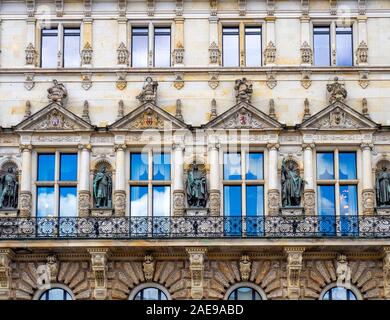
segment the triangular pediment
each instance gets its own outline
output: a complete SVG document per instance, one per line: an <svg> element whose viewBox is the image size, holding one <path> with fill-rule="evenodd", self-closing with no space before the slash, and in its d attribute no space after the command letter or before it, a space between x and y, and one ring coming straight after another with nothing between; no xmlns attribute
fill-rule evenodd
<svg viewBox="0 0 390 320"><path fill-rule="evenodd" d="M335 102L311 117L304 121L300 126L301 129L330 130L363 130L376 129L378 125L370 119L355 110L342 102L337 101Z"/></svg>
<svg viewBox="0 0 390 320"><path fill-rule="evenodd" d="M204 126L205 128L232 129L246 129L267 130L278 129L282 128L282 124L268 115L246 102L241 102L236 105L214 119L209 122Z"/></svg>
<svg viewBox="0 0 390 320"><path fill-rule="evenodd" d="M54 102L53 102L24 120L14 127L16 131L52 131L59 132L63 131L67 132L72 131L89 131L95 129L92 125L82 119L59 104Z"/></svg>
<svg viewBox="0 0 390 320"><path fill-rule="evenodd" d="M135 131L151 129L162 130L160 131L169 130L184 129L188 126L182 121L173 116L169 113L152 103L147 102L129 113L109 126L109 130L119 130L117 131L126 130L133 130Z"/></svg>

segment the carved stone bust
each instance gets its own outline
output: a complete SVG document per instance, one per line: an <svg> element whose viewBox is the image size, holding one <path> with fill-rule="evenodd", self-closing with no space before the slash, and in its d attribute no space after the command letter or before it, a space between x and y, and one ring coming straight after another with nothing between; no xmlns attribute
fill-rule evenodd
<svg viewBox="0 0 390 320"><path fill-rule="evenodd" d="M56 102L62 104L63 104L68 95L67 91L65 87L62 83L59 83L55 78L53 81L53 86L48 89L48 98L50 101L51 102Z"/></svg>

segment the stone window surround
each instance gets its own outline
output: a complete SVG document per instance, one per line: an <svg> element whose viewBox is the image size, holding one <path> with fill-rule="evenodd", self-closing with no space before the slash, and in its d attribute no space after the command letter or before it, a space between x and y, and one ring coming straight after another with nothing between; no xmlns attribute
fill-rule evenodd
<svg viewBox="0 0 390 320"><path fill-rule="evenodd" d="M314 189L317 195L317 185L331 185L335 187L335 215L338 216L340 215L340 204L339 197L340 199L339 188L342 185L356 185L357 189L357 215L359 215L362 210L361 201L362 185L361 181L362 171L362 160L361 162L362 155L361 151L359 147L349 146L340 146L324 147L318 146L313 150L314 170ZM337 178L339 174L338 172L339 168L339 164L338 157L339 152L356 152L356 179L352 180L341 180ZM317 152L326 152L333 153L334 157L334 174L335 178L331 180L317 180ZM315 199L316 205L316 213L318 208L318 198L316 195Z"/></svg>
<svg viewBox="0 0 390 320"><path fill-rule="evenodd" d="M267 300L267 297L263 289L259 286L254 283L250 282L238 282L231 286L226 292L223 298L223 300L227 300L231 293L235 290L242 287L248 287L254 289L260 296L262 300Z"/></svg>
<svg viewBox="0 0 390 320"><path fill-rule="evenodd" d="M125 171L127 184L126 193L127 204L126 207L126 216L131 216L130 210L131 206L130 193L130 186L148 186L148 209L147 216L152 218L153 214L153 194L152 190L153 186L170 186L170 217L172 214L173 182L174 181L173 172L173 152L171 147L166 147L162 146L157 148L154 152L161 153L170 153L170 169L171 180L157 180L149 179L144 181L139 181L135 182L130 179L130 153L144 153L148 152L148 174L150 179L153 175L153 155L154 147L140 147L128 148L125 154Z"/></svg>
<svg viewBox="0 0 390 320"><path fill-rule="evenodd" d="M336 29L337 19L312 19L310 22L310 44L313 50L313 66L315 66L314 51L314 27L325 26L330 26L330 65L326 67L337 67L336 58L332 56L335 51L337 55L336 40ZM358 27L357 22L355 18L350 18L350 23L345 24L345 27L352 27L352 59L353 63L352 66L346 68L351 68L357 66L355 51L359 45L358 40Z"/></svg>
<svg viewBox="0 0 390 320"><path fill-rule="evenodd" d="M168 300L172 300L172 298L169 292L165 287L160 284L152 282L146 282L148 283L143 283L138 285L132 289L129 295L128 300L134 300L135 296L142 290L148 288L155 288L161 290L166 296Z"/></svg>
<svg viewBox="0 0 390 320"><path fill-rule="evenodd" d="M70 295L72 300L75 300L75 296L71 289L65 285L64 284L56 283L50 283L49 286L49 288L44 288L36 290L36 291L33 296L32 300L40 300L40 298L42 295L42 294L51 289L55 289L57 288L65 290Z"/></svg>
<svg viewBox="0 0 390 320"><path fill-rule="evenodd" d="M350 288L348 288L344 286L338 286L337 283L331 283L329 284L323 288L318 299L321 300L323 300L324 295L331 289L337 287L343 287L352 291L355 295L358 301L359 300L364 300L362 295L356 286L355 286L351 284Z"/></svg>

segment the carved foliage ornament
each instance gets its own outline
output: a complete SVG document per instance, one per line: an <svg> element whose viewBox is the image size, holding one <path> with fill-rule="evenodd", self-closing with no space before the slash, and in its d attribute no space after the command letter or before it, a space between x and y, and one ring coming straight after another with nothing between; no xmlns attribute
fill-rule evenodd
<svg viewBox="0 0 390 320"><path fill-rule="evenodd" d="M312 49L308 43L307 41L304 41L301 47L301 55L302 63L305 64L312 64L313 60L313 56Z"/></svg>
<svg viewBox="0 0 390 320"><path fill-rule="evenodd" d="M317 125L314 127L321 128L338 128L343 129L354 128L358 128L358 123L355 121L349 116L347 114L342 108L338 107L331 112L322 119L323 120L318 121Z"/></svg>
<svg viewBox="0 0 390 320"><path fill-rule="evenodd" d="M155 268L155 262L152 256L150 255L146 255L144 259L143 265L143 269L145 280L146 281L152 281L153 279Z"/></svg>
<svg viewBox="0 0 390 320"><path fill-rule="evenodd" d="M269 64L273 64L275 63L276 55L276 48L275 44L271 41L270 41L267 46L265 50L264 51L264 60L266 65Z"/></svg>
<svg viewBox="0 0 390 320"><path fill-rule="evenodd" d="M209 56L210 64L219 64L221 55L221 53L218 46L215 42L213 42L210 44L209 51Z"/></svg>
<svg viewBox="0 0 390 320"><path fill-rule="evenodd" d="M33 44L31 43L30 42L26 48L25 52L26 58L25 56L26 61L26 65L30 65L35 66L36 64L37 53Z"/></svg>
<svg viewBox="0 0 390 320"><path fill-rule="evenodd" d="M76 126L74 122L66 117L56 109L54 109L48 114L47 114L43 120L41 120L32 127L32 129L39 130L71 130L75 129Z"/></svg>
<svg viewBox="0 0 390 320"><path fill-rule="evenodd" d="M356 51L357 63L360 64L364 64L368 62L368 47L366 42L362 41L361 42Z"/></svg>
<svg viewBox="0 0 390 320"><path fill-rule="evenodd" d="M239 267L242 281L248 281L250 276L251 270L251 262L248 255L242 255L242 256L239 263Z"/></svg>
<svg viewBox="0 0 390 320"><path fill-rule="evenodd" d="M229 129L239 128L241 129L248 128L255 129L259 129L263 128L263 123L254 117L252 113L246 110L241 110L225 121L224 128Z"/></svg>
<svg viewBox="0 0 390 320"><path fill-rule="evenodd" d="M87 42L81 52L81 64L84 65L90 65L92 60L93 50L91 44L88 42Z"/></svg>
<svg viewBox="0 0 390 320"><path fill-rule="evenodd" d="M129 55L130 55L129 51L124 43L125 42L121 42L117 50L117 61L119 65L128 65L129 63Z"/></svg>
<svg viewBox="0 0 390 320"><path fill-rule="evenodd" d="M177 46L173 51L172 56L173 54L173 58L174 64L183 64L184 58L184 51L185 51L183 46L181 42L180 41L177 45Z"/></svg>

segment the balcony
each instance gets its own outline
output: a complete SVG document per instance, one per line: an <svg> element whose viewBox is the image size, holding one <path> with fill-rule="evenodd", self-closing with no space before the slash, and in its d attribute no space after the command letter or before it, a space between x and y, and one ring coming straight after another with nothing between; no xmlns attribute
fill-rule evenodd
<svg viewBox="0 0 390 320"><path fill-rule="evenodd" d="M168 217L120 217L98 218L93 217L33 218L0 218L0 240L77 239L155 239L212 238L216 239L249 238L269 239L288 238L355 238L359 239L390 238L390 216L361 216L357 217L339 216L280 216L258 217Z"/></svg>

